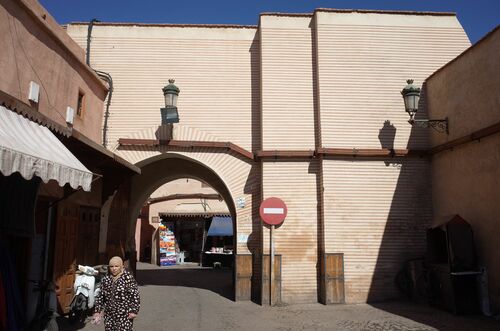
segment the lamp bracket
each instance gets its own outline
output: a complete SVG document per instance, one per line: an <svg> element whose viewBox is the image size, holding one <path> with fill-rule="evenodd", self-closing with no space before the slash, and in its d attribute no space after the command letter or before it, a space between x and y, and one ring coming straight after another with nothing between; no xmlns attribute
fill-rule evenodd
<svg viewBox="0 0 500 331"><path fill-rule="evenodd" d="M433 129L438 132L443 133L449 134L449 130L448 119L447 117L444 119L435 120L433 119L410 119L408 122L413 126L425 128L431 127Z"/></svg>

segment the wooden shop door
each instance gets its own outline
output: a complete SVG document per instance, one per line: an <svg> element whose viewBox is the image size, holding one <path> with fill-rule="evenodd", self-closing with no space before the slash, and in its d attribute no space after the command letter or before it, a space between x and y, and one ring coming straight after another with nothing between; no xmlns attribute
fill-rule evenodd
<svg viewBox="0 0 500 331"><path fill-rule="evenodd" d="M76 259L76 264L92 266L96 265L98 260L99 237L100 229L100 209L94 207L80 206L79 211L79 218L78 239Z"/></svg>
<svg viewBox="0 0 500 331"><path fill-rule="evenodd" d="M79 208L77 204L72 203L65 201L61 201L58 205L57 217L56 222L54 254L54 269L55 289L57 300L59 313L67 313L73 296L73 286L75 278L76 264L76 249L79 219Z"/></svg>

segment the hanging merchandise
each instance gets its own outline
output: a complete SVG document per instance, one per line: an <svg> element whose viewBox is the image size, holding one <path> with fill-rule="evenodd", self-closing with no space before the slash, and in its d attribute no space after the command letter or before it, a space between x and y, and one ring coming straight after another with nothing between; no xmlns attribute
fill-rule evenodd
<svg viewBox="0 0 500 331"><path fill-rule="evenodd" d="M173 222L164 223L160 224L159 229L159 235L160 257L160 266L166 266L175 265L177 257L176 254L176 241L175 236L173 230L173 226L174 228Z"/></svg>

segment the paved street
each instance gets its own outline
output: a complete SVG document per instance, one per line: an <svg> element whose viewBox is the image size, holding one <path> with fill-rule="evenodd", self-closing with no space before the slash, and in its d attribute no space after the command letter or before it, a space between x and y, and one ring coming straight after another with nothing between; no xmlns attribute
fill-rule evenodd
<svg viewBox="0 0 500 331"><path fill-rule="evenodd" d="M232 271L228 270L196 269L169 269L138 263L138 278L141 294L141 311L135 323L135 330L256 330L347 330L374 330L378 331L387 330L416 331L439 330L455 331L476 330L486 331L500 330L500 322L478 316L457 316L425 306L402 302L394 302L372 305L367 304L326 306L319 304L296 305L277 307L271 309L249 302L234 302L230 300ZM65 318L59 318L60 330L105 330L102 325L97 326L89 324L69 326Z"/></svg>

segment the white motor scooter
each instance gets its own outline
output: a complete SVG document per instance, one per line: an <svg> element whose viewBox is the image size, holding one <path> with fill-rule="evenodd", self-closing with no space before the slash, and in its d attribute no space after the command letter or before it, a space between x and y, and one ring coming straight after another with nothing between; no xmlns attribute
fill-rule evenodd
<svg viewBox="0 0 500 331"><path fill-rule="evenodd" d="M77 275L74 284L74 296L70 306L69 318L71 323L84 320L90 311L94 306L95 299L100 291L100 280L107 272L107 266L98 266L94 267L78 265Z"/></svg>

